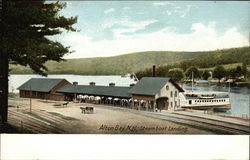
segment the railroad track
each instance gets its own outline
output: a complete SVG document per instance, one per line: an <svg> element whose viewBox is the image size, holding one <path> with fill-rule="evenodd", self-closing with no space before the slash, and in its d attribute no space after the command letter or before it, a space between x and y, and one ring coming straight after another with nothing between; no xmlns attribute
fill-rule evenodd
<svg viewBox="0 0 250 160"><path fill-rule="evenodd" d="M207 128L211 129L225 132L231 134L238 134L243 135L248 134L250 133L249 126L249 125L236 124L231 122L217 120L205 117L201 117L193 115L190 115L178 114L178 112L165 114L161 114L152 112L143 112L142 110L141 114L151 117L161 119L170 121L175 122L179 122L179 123L191 125L196 126L203 128Z"/></svg>
<svg viewBox="0 0 250 160"><path fill-rule="evenodd" d="M42 119L42 120L38 118L32 116L28 114L24 113L20 111L18 112L14 110L9 109L9 117L8 121L9 123L31 131L33 133L58 133L58 134L62 133L66 133L67 132L63 129L62 129L65 124L66 124L66 120L61 119L47 113L37 110L33 110L32 113L34 113L40 117L42 117ZM46 121L44 120L43 119L46 119Z"/></svg>
<svg viewBox="0 0 250 160"><path fill-rule="evenodd" d="M121 110L143 115L150 117L169 121L173 122L177 122L183 124L194 126L196 126L200 128L209 129L214 131L218 131L222 132L226 134L233 134L246 135L250 134L249 123L238 123L225 120L225 118L221 117L221 121L214 118L206 116L201 116L189 114L184 114L180 112L167 112L163 113L155 112L142 111L127 109L129 108L117 107L112 107L101 105L97 105L105 108Z"/></svg>

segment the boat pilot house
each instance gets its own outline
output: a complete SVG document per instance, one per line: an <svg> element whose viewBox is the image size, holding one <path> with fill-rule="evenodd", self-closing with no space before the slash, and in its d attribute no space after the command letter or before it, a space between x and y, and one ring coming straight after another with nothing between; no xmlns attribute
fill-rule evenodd
<svg viewBox="0 0 250 160"><path fill-rule="evenodd" d="M23 84L18 88L20 91L19 93L21 98L34 98L41 99L56 100L61 101L65 100L65 98L64 94L57 93L56 91L63 86L67 85L65 84L71 84L65 79L57 79L39 78L32 78Z"/></svg>
<svg viewBox="0 0 250 160"><path fill-rule="evenodd" d="M93 81L88 85L78 85L77 81L72 84L64 79L35 78L33 78L26 82L18 88L20 91L20 97L27 98L33 98L53 100L64 101L70 101L75 100L79 102L95 103L102 104L110 104L131 107L129 108L141 110L154 111L164 109L169 110L173 110L180 106L179 93L184 91L181 87L169 78L151 77L143 77L138 83L133 86L124 87L116 86L113 82L106 86L97 86Z"/></svg>

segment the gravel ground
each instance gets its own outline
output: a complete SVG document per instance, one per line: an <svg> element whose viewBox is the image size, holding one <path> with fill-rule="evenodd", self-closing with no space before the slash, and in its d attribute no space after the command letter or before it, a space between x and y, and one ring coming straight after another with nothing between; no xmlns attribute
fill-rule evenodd
<svg viewBox="0 0 250 160"><path fill-rule="evenodd" d="M60 102L32 99L32 109L44 110L48 112L55 112L78 119L70 122L70 126L67 127L70 133L79 134L215 134L211 132L199 129L167 121L144 116L134 113L130 112L125 109L123 110L112 107L101 105L94 105L94 114L85 114L81 113L80 107L90 105L88 104L84 104L72 103L71 101L67 107L53 106L54 104ZM9 98L9 104L13 107L18 105L21 110L29 109L29 99L19 98Z"/></svg>

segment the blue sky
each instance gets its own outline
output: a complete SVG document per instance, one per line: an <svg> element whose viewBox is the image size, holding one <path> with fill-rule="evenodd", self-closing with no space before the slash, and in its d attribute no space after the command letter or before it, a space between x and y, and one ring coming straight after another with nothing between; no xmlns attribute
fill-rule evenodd
<svg viewBox="0 0 250 160"><path fill-rule="evenodd" d="M69 1L66 8L59 13L67 17L74 16L78 16L78 23L74 25L79 31L74 33L66 32L55 38L65 45L71 47L75 52L68 55L64 58L106 57L134 52L159 50L180 51L202 51L245 46L249 45L250 2L235 2L225 1L219 2L207 1L178 1L176 2L168 1L94 1Z"/></svg>

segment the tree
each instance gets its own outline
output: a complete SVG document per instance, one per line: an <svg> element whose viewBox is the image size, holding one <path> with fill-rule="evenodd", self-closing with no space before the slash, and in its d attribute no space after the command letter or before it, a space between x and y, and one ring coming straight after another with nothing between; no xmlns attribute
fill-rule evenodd
<svg viewBox="0 0 250 160"><path fill-rule="evenodd" d="M228 76L233 79L237 79L235 78L239 75L238 74L236 70L236 68L231 68L233 69L228 70Z"/></svg>
<svg viewBox="0 0 250 160"><path fill-rule="evenodd" d="M187 70L190 62L191 61L187 60L185 61L181 61L179 65L182 70L185 71Z"/></svg>
<svg viewBox="0 0 250 160"><path fill-rule="evenodd" d="M200 72L196 67L192 66L193 67L188 68L185 74L187 78L192 79L192 71L193 73L193 77L196 78L200 78Z"/></svg>
<svg viewBox="0 0 250 160"><path fill-rule="evenodd" d="M2 122L7 122L8 79L8 67L9 63L18 64L25 66L29 66L35 73L46 75L46 71L48 70L44 64L50 60L59 62L62 61L65 54L70 53L69 47L65 47L60 43L51 39L52 36L62 33L64 31L77 31L71 26L77 22L77 17L73 17L67 18L58 14L60 10L66 7L66 4L57 2L53 3L47 3L43 0L7 0L3 2L2 20L1 21L3 29L1 34L2 40L2 48L0 65L2 73L1 77L1 84L7 84L0 88L0 98Z"/></svg>
<svg viewBox="0 0 250 160"><path fill-rule="evenodd" d="M248 64L244 63L242 65L242 71L245 76L247 73L247 65Z"/></svg>
<svg viewBox="0 0 250 160"><path fill-rule="evenodd" d="M219 65L215 67L213 75L216 79L217 77L219 81L219 85L220 83L221 78L225 77L227 74L227 73L224 67L220 65Z"/></svg>
<svg viewBox="0 0 250 160"><path fill-rule="evenodd" d="M244 71L241 66L237 66L236 69L237 77L239 77L243 75L244 75Z"/></svg>
<svg viewBox="0 0 250 160"><path fill-rule="evenodd" d="M177 82L181 81L184 77L183 70L179 69L171 69L170 71L169 69L168 75L171 79Z"/></svg>
<svg viewBox="0 0 250 160"><path fill-rule="evenodd" d="M241 66L236 66L238 67L229 70L228 72L228 76L232 78L233 79L237 79L239 77L244 75L245 73L243 69L242 70Z"/></svg>
<svg viewBox="0 0 250 160"><path fill-rule="evenodd" d="M205 81L206 80L210 77L210 73L206 70L204 72L203 70L202 77Z"/></svg>

